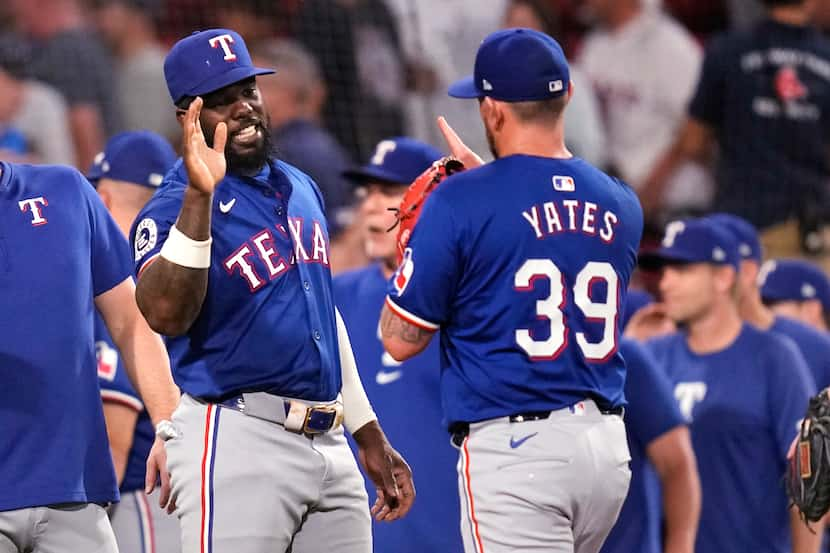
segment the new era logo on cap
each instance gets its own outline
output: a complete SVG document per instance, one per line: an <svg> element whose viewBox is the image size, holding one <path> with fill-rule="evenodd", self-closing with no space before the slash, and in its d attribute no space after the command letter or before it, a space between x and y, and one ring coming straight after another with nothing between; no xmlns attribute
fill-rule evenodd
<svg viewBox="0 0 830 553"><path fill-rule="evenodd" d="M815 287L808 283L804 283L801 288L801 293L802 297L807 298L814 298L816 295L816 291Z"/></svg>

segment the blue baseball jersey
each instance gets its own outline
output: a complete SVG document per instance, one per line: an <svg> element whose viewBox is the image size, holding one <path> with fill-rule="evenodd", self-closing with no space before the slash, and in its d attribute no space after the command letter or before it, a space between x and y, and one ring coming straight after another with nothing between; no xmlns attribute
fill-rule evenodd
<svg viewBox="0 0 830 553"><path fill-rule="evenodd" d="M815 386L803 358L791 340L774 332L765 332L745 324L738 338L726 349L712 354L698 355L689 350L685 334L677 333L646 342L646 347L666 371L674 387L674 395L690 429L702 487L702 507L696 545L696 552L743 553L747 551L784 553L791 550L788 503L782 483L786 468L786 455Z"/></svg>
<svg viewBox="0 0 830 553"><path fill-rule="evenodd" d="M823 333L799 321L777 315L770 330L786 336L793 341L804 358L816 384L816 388L820 390L830 386L830 336Z"/></svg>
<svg viewBox="0 0 830 553"><path fill-rule="evenodd" d="M617 520L602 549L602 553L659 553L663 551L660 531L662 512L660 482L647 456L647 447L656 439L685 423L673 395L672 386L665 373L643 347L631 340L623 339L620 345L620 351L625 360L627 369L625 387L626 400L625 423L631 459L630 466L632 475L627 496Z"/></svg>
<svg viewBox="0 0 830 553"><path fill-rule="evenodd" d="M387 304L392 311L410 323L429 330L441 329L442 394L448 422L485 420L524 411L559 409L590 397L606 408L623 404L624 362L617 349L620 317L643 226L642 210L634 192L621 181L611 178L579 158L560 159L515 155L451 176L429 196L397 272L390 281Z"/></svg>
<svg viewBox="0 0 830 553"><path fill-rule="evenodd" d="M123 493L144 489L146 468L146 461L155 438L154 428L149 415L128 377L119 352L115 346L102 318L96 314L94 334L101 399L105 402L117 403L135 410L138 415L134 432L132 446L129 452L125 473L119 489Z"/></svg>
<svg viewBox="0 0 830 553"><path fill-rule="evenodd" d="M397 362L383 349L379 329L379 317L386 292L386 281L378 264L340 275L334 278L335 299L348 330L363 385L389 439L407 460L417 477L417 500L407 516L393 524L373 522L374 553L461 552L463 548L458 519L460 509L455 466L458 458L457 452L450 444L450 437L443 424L439 386L440 362L438 341L432 342L422 354L402 363ZM374 485L367 478L367 487L370 497L375 493Z"/></svg>
<svg viewBox="0 0 830 553"><path fill-rule="evenodd" d="M0 511L68 502L110 502L119 499L99 394L93 333L95 308L93 300L131 276L129 246L89 182L77 170L60 166L35 166L0 162L0 337L0 426L5 446L0 453Z"/></svg>
<svg viewBox="0 0 830 553"><path fill-rule="evenodd" d="M247 391L263 391L284 396L316 401L332 401L340 391L341 381L329 263L329 241L322 198L314 182L299 170L280 161L271 161L253 178L228 174L217 186L212 209L212 249L206 296L200 313L186 335L169 339L167 343L177 385L191 396L216 400ZM167 175L161 187L140 213L131 231L137 275L158 254L179 214L188 177L181 159Z"/></svg>

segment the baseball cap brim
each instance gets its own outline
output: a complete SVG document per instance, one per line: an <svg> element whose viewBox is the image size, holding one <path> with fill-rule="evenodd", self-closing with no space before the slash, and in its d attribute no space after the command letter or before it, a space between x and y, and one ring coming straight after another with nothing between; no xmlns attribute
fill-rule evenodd
<svg viewBox="0 0 830 553"><path fill-rule="evenodd" d="M253 67L237 67L214 78L210 79L195 86L185 93L182 97L189 96L198 96L210 93L243 80L256 76L277 73L272 69ZM176 101L182 100L179 97Z"/></svg>
<svg viewBox="0 0 830 553"><path fill-rule="evenodd" d="M400 186L407 186L411 183L403 181L400 175L375 167L362 167L343 171L342 175L356 185L361 185L370 182L376 182L382 184Z"/></svg>
<svg viewBox="0 0 830 553"><path fill-rule="evenodd" d="M464 98L466 99L483 97L484 95L476 86L474 76L471 75L451 84L448 88L448 92L449 96L457 98Z"/></svg>
<svg viewBox="0 0 830 553"><path fill-rule="evenodd" d="M699 260L697 256L689 252L685 252L676 249L660 248L653 251L641 253L638 257L638 262L639 266L647 270L653 270L662 268L668 265L681 265L702 262L707 262Z"/></svg>

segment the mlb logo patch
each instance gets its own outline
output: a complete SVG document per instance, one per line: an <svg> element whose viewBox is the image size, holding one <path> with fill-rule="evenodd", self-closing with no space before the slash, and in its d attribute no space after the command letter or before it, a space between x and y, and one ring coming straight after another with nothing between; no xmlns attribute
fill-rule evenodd
<svg viewBox="0 0 830 553"><path fill-rule="evenodd" d="M404 252L403 259L394 276L393 283L398 296L402 295L410 280L414 270L414 262L412 258L412 248L406 248Z"/></svg>
<svg viewBox="0 0 830 553"><path fill-rule="evenodd" d="M575 191L575 182L573 178L568 176L553 176L552 178L553 186L554 190L561 192L571 192Z"/></svg>

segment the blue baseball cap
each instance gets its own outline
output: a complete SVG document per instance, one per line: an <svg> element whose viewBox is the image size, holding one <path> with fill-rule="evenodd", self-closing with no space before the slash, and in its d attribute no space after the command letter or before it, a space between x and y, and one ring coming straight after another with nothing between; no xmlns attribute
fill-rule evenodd
<svg viewBox="0 0 830 553"><path fill-rule="evenodd" d="M206 94L254 76L275 73L272 69L259 68L254 66L244 41L237 32L227 29L211 29L197 32L178 41L169 52L164 63L164 72L169 92L174 104L186 97Z"/></svg>
<svg viewBox="0 0 830 553"><path fill-rule="evenodd" d="M721 226L725 230L730 233L737 242L741 259L746 259L753 260L760 263L762 259L762 248L757 230L749 221L738 216L726 213L714 213L703 218L705 220Z"/></svg>
<svg viewBox="0 0 830 553"><path fill-rule="evenodd" d="M738 270L740 259L737 242L726 230L703 219L689 219L687 220L670 222L666 227L661 245L657 250L641 254L639 261L644 268L656 268L673 264L707 263L717 265L728 265Z"/></svg>
<svg viewBox="0 0 830 553"><path fill-rule="evenodd" d="M347 170L342 173L344 177L359 185L369 182L394 185L409 185L434 162L442 157L442 153L431 145L411 138L403 137L396 137L384 140L377 144L375 151L368 163L361 167Z"/></svg>
<svg viewBox="0 0 830 553"><path fill-rule="evenodd" d="M766 262L759 273L762 299L766 302L783 301L803 301L815 299L821 302L823 310L830 313L830 280L820 268L813 264L806 261L793 259L779 259Z"/></svg>
<svg viewBox="0 0 830 553"><path fill-rule="evenodd" d="M473 98L488 97L505 102L533 101L556 98L568 92L570 80L570 71L564 52L556 40L544 33L526 28L512 28L495 32L486 37L480 46L475 59L474 74L450 85L448 92L450 96L460 98Z"/></svg>
<svg viewBox="0 0 830 553"><path fill-rule="evenodd" d="M165 175L177 160L177 155L169 143L161 136L150 131L131 131L115 135L107 142L104 151L96 155L87 177L95 186L101 178L123 181L155 189L161 184Z"/></svg>

